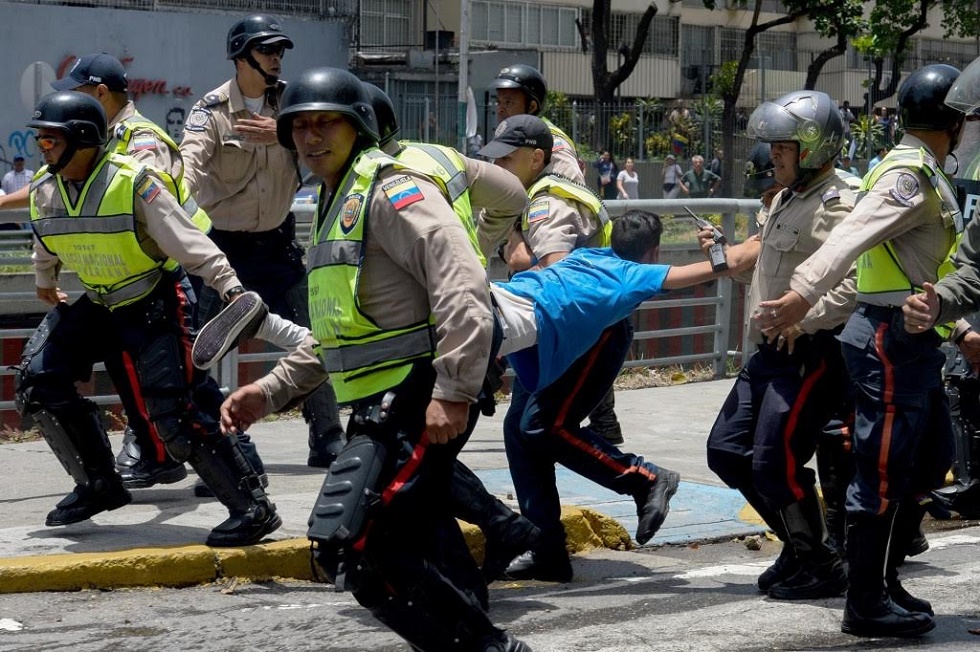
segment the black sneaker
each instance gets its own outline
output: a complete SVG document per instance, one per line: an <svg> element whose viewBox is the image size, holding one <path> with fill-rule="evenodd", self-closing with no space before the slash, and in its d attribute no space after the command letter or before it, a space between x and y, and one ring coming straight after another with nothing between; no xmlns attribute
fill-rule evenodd
<svg viewBox="0 0 980 652"><path fill-rule="evenodd" d="M540 529L527 519L516 514L508 528L498 536L490 535L486 540L484 560L481 567L482 572L487 583L493 582L505 573L512 561L520 555L528 551L537 544L540 537Z"/></svg>
<svg viewBox="0 0 980 652"><path fill-rule="evenodd" d="M212 367L232 348L254 335L269 311L258 294L250 291L242 294L200 329L192 348L192 362L199 369L206 370Z"/></svg>
<svg viewBox="0 0 980 652"><path fill-rule="evenodd" d="M567 583L573 580L573 571L568 553L564 550L550 554L528 552L518 557L506 570L502 575L502 579L509 580L535 580L548 582Z"/></svg>
<svg viewBox="0 0 980 652"><path fill-rule="evenodd" d="M89 485L76 485L75 489L56 504L56 508L47 515L45 522L45 526L62 526L84 521L101 512L114 510L131 503L132 497L128 490L117 480L97 479Z"/></svg>
<svg viewBox="0 0 980 652"><path fill-rule="evenodd" d="M231 547L251 545L259 542L267 535L279 528L282 523L281 518L276 513L274 504L267 501L262 501L244 514L234 514L213 529L206 540L206 545L214 547Z"/></svg>
<svg viewBox="0 0 980 652"><path fill-rule="evenodd" d="M659 473L654 481L648 485L645 491L634 496L637 507L638 523L636 534L636 542L641 545L651 540L663 523L669 511L669 502L677 490L681 476L675 472L661 467Z"/></svg>

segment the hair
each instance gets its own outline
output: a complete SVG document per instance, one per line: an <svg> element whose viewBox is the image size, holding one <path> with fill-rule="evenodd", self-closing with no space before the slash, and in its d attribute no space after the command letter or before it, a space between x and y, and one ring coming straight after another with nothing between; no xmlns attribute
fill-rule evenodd
<svg viewBox="0 0 980 652"><path fill-rule="evenodd" d="M657 214L642 210L632 209L613 221L611 244L613 251L622 259L638 262L646 255L649 250L660 245L663 228L661 218Z"/></svg>
<svg viewBox="0 0 980 652"><path fill-rule="evenodd" d="M692 165L696 163L704 163L704 159L703 156L699 155L696 155L692 156L691 161Z"/></svg>

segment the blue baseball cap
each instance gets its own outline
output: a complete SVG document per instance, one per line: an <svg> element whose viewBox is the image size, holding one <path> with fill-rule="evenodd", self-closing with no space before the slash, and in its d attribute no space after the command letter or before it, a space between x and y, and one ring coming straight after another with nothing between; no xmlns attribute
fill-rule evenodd
<svg viewBox="0 0 980 652"><path fill-rule="evenodd" d="M84 56L77 60L66 76L50 84L57 91L73 90L84 85L93 85L104 84L112 92L126 92L128 88L128 82L122 63L114 57L105 53L97 53Z"/></svg>

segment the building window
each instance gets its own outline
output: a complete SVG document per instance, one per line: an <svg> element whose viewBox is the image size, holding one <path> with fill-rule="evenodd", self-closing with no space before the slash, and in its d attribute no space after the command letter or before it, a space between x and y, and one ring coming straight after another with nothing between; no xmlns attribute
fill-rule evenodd
<svg viewBox="0 0 980 652"><path fill-rule="evenodd" d="M575 8L519 2L498 2L476 0L471 5L471 41L481 44L525 47L536 46L578 48L578 34L575 22L579 12Z"/></svg>
<svg viewBox="0 0 980 652"><path fill-rule="evenodd" d="M769 70L783 70L798 71L797 35L793 32L773 31L765 31L757 35L754 52L748 67L756 69L762 67ZM746 30L725 28L721 32L721 61L739 61L744 45Z"/></svg>
<svg viewBox="0 0 980 652"><path fill-rule="evenodd" d="M650 25L648 34L643 49L643 54L677 56L678 52L678 39L680 20L676 17L655 16ZM632 46L643 13L611 12L608 40L610 50L616 50L623 45ZM583 26L587 34L591 33L592 25L592 9L585 9L582 13Z"/></svg>
<svg viewBox="0 0 980 652"><path fill-rule="evenodd" d="M416 28L418 21L415 9L417 3L412 0L362 0L360 15L360 47L388 46L403 47L420 45L420 30Z"/></svg>

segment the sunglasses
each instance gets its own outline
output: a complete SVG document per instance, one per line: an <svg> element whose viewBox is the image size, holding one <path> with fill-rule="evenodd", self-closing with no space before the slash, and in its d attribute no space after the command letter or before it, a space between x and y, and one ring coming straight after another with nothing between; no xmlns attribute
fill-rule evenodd
<svg viewBox="0 0 980 652"><path fill-rule="evenodd" d="M55 137L35 135L34 138L39 148L43 153L54 148L59 142L63 142L63 139Z"/></svg>
<svg viewBox="0 0 980 652"><path fill-rule="evenodd" d="M254 47L255 51L263 55L270 56L276 55L282 57L285 51L285 47L281 44L261 44Z"/></svg>

